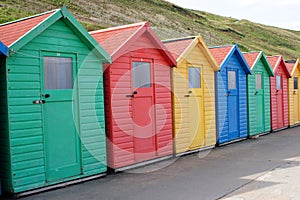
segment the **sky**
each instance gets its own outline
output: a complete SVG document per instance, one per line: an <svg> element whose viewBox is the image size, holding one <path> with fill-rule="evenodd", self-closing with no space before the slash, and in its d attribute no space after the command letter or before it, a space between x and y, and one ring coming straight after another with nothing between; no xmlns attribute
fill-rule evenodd
<svg viewBox="0 0 300 200"><path fill-rule="evenodd" d="M296 30L300 30L300 0L166 0L168 1L182 7L187 8L203 11L224 16L231 17L239 19L246 19L255 22L278 27Z"/></svg>

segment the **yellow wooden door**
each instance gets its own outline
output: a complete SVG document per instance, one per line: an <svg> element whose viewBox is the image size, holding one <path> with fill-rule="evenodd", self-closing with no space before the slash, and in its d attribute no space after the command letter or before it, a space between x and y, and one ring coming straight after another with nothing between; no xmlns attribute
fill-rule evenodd
<svg viewBox="0 0 300 200"><path fill-rule="evenodd" d="M203 90L202 71L200 66L188 66L187 72L188 76L188 94L185 96L189 98L188 99L189 119L190 123L189 122L190 128L190 145L191 143L189 150L193 150L198 148L204 145L205 141L204 127L204 123L203 102Z"/></svg>
<svg viewBox="0 0 300 200"><path fill-rule="evenodd" d="M299 91L298 87L299 89L298 73L296 77L295 75L293 78L293 87L294 91L293 93L294 109L294 123L296 124L300 122L299 116L300 118L299 109L299 104L300 98Z"/></svg>

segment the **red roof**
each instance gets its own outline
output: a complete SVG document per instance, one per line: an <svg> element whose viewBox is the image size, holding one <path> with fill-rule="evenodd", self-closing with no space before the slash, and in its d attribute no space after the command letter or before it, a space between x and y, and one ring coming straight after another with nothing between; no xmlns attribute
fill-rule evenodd
<svg viewBox="0 0 300 200"><path fill-rule="evenodd" d="M48 12L37 15L30 17L7 23L0 25L0 41L2 41L6 46L10 46L11 45L16 41L43 21L48 17L53 14L56 10L55 10Z"/></svg>
<svg viewBox="0 0 300 200"><path fill-rule="evenodd" d="M188 37L190 38L185 38L172 40L164 41L164 45L166 46L168 50L176 60L180 57L193 41L196 38L194 37Z"/></svg>
<svg viewBox="0 0 300 200"><path fill-rule="evenodd" d="M252 52L248 53L243 53L243 55L247 62L251 69L252 68L253 68L255 63L258 58L258 57L260 54L260 52Z"/></svg>
<svg viewBox="0 0 300 200"><path fill-rule="evenodd" d="M292 73L293 68L294 68L296 63L291 62L287 62L285 63L290 73Z"/></svg>
<svg viewBox="0 0 300 200"><path fill-rule="evenodd" d="M210 47L209 49L212 55L215 59L218 64L219 65L223 64L222 63L226 58L234 46L232 45L230 46L214 47Z"/></svg>
<svg viewBox="0 0 300 200"><path fill-rule="evenodd" d="M130 39L130 37L134 35L140 28L144 27L147 23L148 22L141 22L143 23L138 23L122 26L111 28L95 31L90 32L90 35L108 52L111 56Z"/></svg>
<svg viewBox="0 0 300 200"><path fill-rule="evenodd" d="M267 58L274 72L275 66L276 68L278 61L279 63L279 59L281 59L281 56L267 56Z"/></svg>

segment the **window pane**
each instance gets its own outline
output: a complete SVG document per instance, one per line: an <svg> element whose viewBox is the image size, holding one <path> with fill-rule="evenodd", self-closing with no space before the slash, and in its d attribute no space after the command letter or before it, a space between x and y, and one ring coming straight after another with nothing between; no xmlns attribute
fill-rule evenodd
<svg viewBox="0 0 300 200"><path fill-rule="evenodd" d="M228 71L228 89L236 89L236 72L234 71Z"/></svg>
<svg viewBox="0 0 300 200"><path fill-rule="evenodd" d="M298 77L294 77L294 90L297 90L298 88Z"/></svg>
<svg viewBox="0 0 300 200"><path fill-rule="evenodd" d="M281 88L281 76L276 76L276 90L280 90Z"/></svg>
<svg viewBox="0 0 300 200"><path fill-rule="evenodd" d="M132 62L132 71L133 87L136 88L150 88L151 86L151 64L148 62Z"/></svg>
<svg viewBox="0 0 300 200"><path fill-rule="evenodd" d="M73 79L72 62L72 58L52 57L44 57L44 85L45 89L72 89L73 87Z"/></svg>
<svg viewBox="0 0 300 200"><path fill-rule="evenodd" d="M201 88L201 73L200 68L192 67L188 67L188 82L189 88Z"/></svg>
<svg viewBox="0 0 300 200"><path fill-rule="evenodd" d="M256 88L257 90L262 89L262 74L256 74Z"/></svg>

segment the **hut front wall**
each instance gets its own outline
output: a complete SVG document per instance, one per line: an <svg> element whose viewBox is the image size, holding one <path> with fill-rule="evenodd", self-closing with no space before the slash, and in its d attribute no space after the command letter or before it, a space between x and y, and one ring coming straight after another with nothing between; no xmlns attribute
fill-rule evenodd
<svg viewBox="0 0 300 200"><path fill-rule="evenodd" d="M188 93L188 71L187 67L192 66L197 66L201 67L201 72L202 78L201 82L204 87L203 93L204 97L203 102L205 103L199 105L200 112L204 114L203 119L204 117L204 133L205 137L203 141L204 145L198 147L200 148L208 146L212 146L216 144L216 137L215 114L215 92L214 71L211 65L202 50L197 44L190 52L187 56L183 58L178 62L180 64L175 68L173 68L172 76L173 80L173 104L174 124L173 122L174 130L174 134L176 153L181 153L189 150L191 145L193 141L191 140L195 137L193 132L191 132L190 125L190 115L189 113L188 98L184 96Z"/></svg>
<svg viewBox="0 0 300 200"><path fill-rule="evenodd" d="M300 118L299 114L297 115L298 117L297 119L295 113L296 112L300 113L299 112L299 107L294 104L296 104L300 105L299 90L299 78L300 72L299 67L297 67L292 75L292 77L288 80L289 102L289 125L293 126L294 125L298 123L299 123L300 119L299 116ZM297 77L298 77L298 89L296 90L294 90L294 78ZM299 102L296 102L297 101Z"/></svg>
<svg viewBox="0 0 300 200"><path fill-rule="evenodd" d="M288 105L288 79L286 74L283 68L282 64L279 65L277 69L274 73L275 76L274 77L270 77L270 85L271 91L270 89L271 97L271 128L272 130L276 130L282 128L287 127L289 122ZM283 126L278 126L278 106L277 97L276 92L277 94L276 85L276 75L282 75L282 88L283 96L282 111L279 111L283 113Z"/></svg>
<svg viewBox="0 0 300 200"><path fill-rule="evenodd" d="M129 47L127 51L110 65L104 74L105 86L109 92L105 95L107 119L107 124L109 132L107 133L108 141L108 166L115 169L137 163L135 158L136 154L134 146L132 107L131 98L125 97L133 93L131 86L132 82L131 75L131 59L149 59L153 61L154 67L153 71L155 84L154 89L155 113L155 128L156 148L155 157L148 158L151 159L170 155L173 153L172 144L173 140L172 133L172 116L171 97L170 68L167 63L166 58L162 55L161 50L157 49L147 35L147 32L141 36Z"/></svg>
<svg viewBox="0 0 300 200"><path fill-rule="evenodd" d="M238 57L237 52L236 52L223 64L219 73L216 73L216 94L217 100L216 104L217 112L217 143L220 144L230 142L229 135L229 121L228 109L227 96L226 96L228 88L227 69L229 68L238 69L238 96L239 94L238 101L239 99L238 108L239 109L238 116L238 125L239 123L238 132L238 137L233 140L247 137L248 132L247 125L247 95L246 73L242 67L241 62Z"/></svg>
<svg viewBox="0 0 300 200"><path fill-rule="evenodd" d="M60 53L72 53L76 54L77 60L77 77L74 88L79 87L78 98L74 100L79 108L79 113L72 114L78 115L77 127L81 141L81 156L82 174L76 178L106 172L106 160L105 127L102 85L102 68L101 63L95 55L73 32L62 20L59 20L31 41L25 46L7 59L8 87L9 132L11 168L12 178L11 183L2 182L7 191L16 193L55 183L56 182L46 182L45 171L45 154L42 105L32 103L33 101L41 98L41 52L42 50ZM58 182L65 181L60 179Z"/></svg>
<svg viewBox="0 0 300 200"><path fill-rule="evenodd" d="M264 101L264 109L262 115L264 115L264 132L270 131L271 129L270 104L270 77L269 73L266 69L264 64L261 59L257 64L253 67L252 74L247 76L248 98L248 126L249 136L259 134L259 132L257 132L256 105L256 98L255 94L256 90L256 79L255 77L257 73L263 74L263 89L264 95L263 93Z"/></svg>

